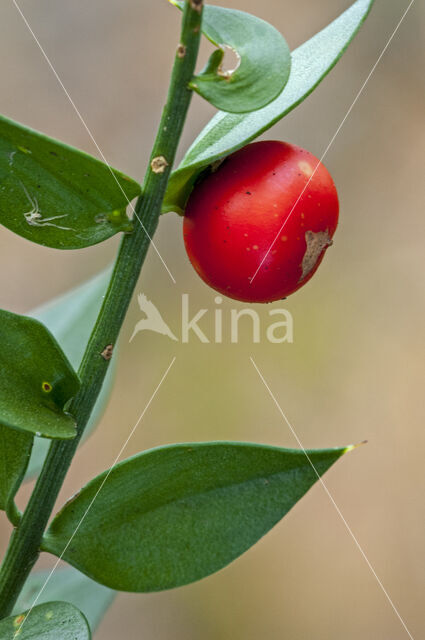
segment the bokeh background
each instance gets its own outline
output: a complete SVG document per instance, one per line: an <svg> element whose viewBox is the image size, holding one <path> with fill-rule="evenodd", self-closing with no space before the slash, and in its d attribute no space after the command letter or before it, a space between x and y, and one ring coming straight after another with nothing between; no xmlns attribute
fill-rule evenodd
<svg viewBox="0 0 425 640"><path fill-rule="evenodd" d="M424 110L423 73L425 7L416 1L325 159L339 189L342 219L333 245L313 281L283 304L294 316L294 344L253 344L248 322L235 346L226 333L223 344L175 343L160 335L140 334L129 346L128 339L140 314L135 299L123 330L121 357L115 389L101 426L80 451L60 495L62 501L111 464L174 355L178 359L125 451L126 456L164 443L218 439L253 441L288 446L298 446L248 359L253 356L305 447L322 447L369 441L346 457L325 476L327 486L415 639L424 636L423 602L425 593L424 433L423 290L424 254L423 176ZM120 594L95 635L97 639L202 640L306 639L397 640L408 636L322 487L318 484L261 543L229 567L204 581L173 591L151 595ZM179 13L164 0L76 0L65 2L21 0L20 5L109 162L134 177L142 177L164 100L179 28ZM96 150L11 1L0 4L0 112L96 155ZM377 0L371 16L337 67L307 101L264 136L293 142L321 155L408 4L406 0ZM0 305L22 313L99 272L112 259L117 247L116 238L92 249L64 253L34 245L1 228ZM174 331L179 332L181 292L189 292L191 308L210 308L202 327L212 335L214 295L199 279L186 259L181 236L181 219L171 213L162 219L155 240L177 282L173 284L154 251L150 250L138 289L154 301ZM349 6L349 0L233 0L226 5L255 13L279 28L294 49ZM181 154L211 116L214 109L195 96L182 142ZM0 547L3 552L11 529L0 515ZM271 307L256 305L265 328ZM226 315L239 304L227 300L222 306ZM54 560L44 555L39 566L50 566ZM26 487L19 498L23 504L29 493ZM201 58L205 60L210 48L204 45Z"/></svg>

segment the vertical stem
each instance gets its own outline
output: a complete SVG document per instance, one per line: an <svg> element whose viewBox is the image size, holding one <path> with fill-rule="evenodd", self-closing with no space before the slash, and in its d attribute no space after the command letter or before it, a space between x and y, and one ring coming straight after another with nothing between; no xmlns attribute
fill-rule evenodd
<svg viewBox="0 0 425 640"><path fill-rule="evenodd" d="M167 183L189 106L192 93L188 86L194 72L201 34L202 0L186 0L182 20L181 40L176 52L167 100L162 116L143 185L142 194L136 203L136 215L134 232L123 237L107 293L86 349L79 371L82 387L67 409L76 419L78 436L70 441L53 441L41 472L20 522L13 532L0 572L0 618L9 615L26 580L39 554L42 537L68 469L102 386L110 360L109 352L116 343L152 237L157 227Z"/></svg>

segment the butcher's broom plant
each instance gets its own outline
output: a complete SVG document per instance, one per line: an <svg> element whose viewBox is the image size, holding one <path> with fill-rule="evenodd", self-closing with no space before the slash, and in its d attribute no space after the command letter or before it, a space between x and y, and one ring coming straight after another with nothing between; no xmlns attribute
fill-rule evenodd
<svg viewBox="0 0 425 640"><path fill-rule="evenodd" d="M366 18L374 0L357 0L333 22L291 53L277 29L248 13L203 4L203 0L172 0L170 10L181 10L181 35L177 40L168 94L142 184L95 158L4 117L0 117L0 223L24 239L52 249L69 250L88 248L118 233L122 238L113 268L26 316L0 310L0 506L14 527L0 571L0 638L6 640L18 637L89 639L116 591L150 592L183 586L218 571L258 542L350 447L303 451L239 442L183 443L147 450L121 462L90 481L55 514L57 497L80 443L97 424L109 394L119 334L160 215L172 211L186 216L185 225L201 245L224 211L193 228L188 206L209 180L225 181L225 188L238 192L247 170L251 181L261 192L260 204L267 201L267 152L239 174L241 159L250 155L242 149L301 103L336 64ZM314 211L309 211L308 225L294 253L300 256L290 280L296 286L316 268L335 228L315 230ZM176 169L173 162L194 92L214 106L218 112L197 137ZM285 188L284 162L298 162L300 191L314 188L314 158L307 153L305 163L277 142L282 180L273 183L288 212L301 224L295 202L291 210L288 193L296 200L295 182ZM229 294L238 297L238 282L232 267L243 270L236 253L246 249L239 240L234 246L233 262L222 249L209 252L207 268L223 283L227 276L233 287ZM69 566L48 574L32 571L41 551L63 559ZM205 68L196 74L197 52L203 35L215 46ZM249 226L253 207L231 205L228 224L232 238L232 219ZM23 513L16 507L15 496L25 479L37 477ZM226 47L233 50L238 62L232 71L222 67ZM272 240L272 217L268 214L256 231ZM267 269L266 244L258 242L257 263ZM328 217L336 226L336 193L329 176L333 210ZM190 245L191 257L203 278L203 265L196 263L196 245ZM212 242L228 237L212 231ZM282 265L289 264L281 241ZM234 185L227 166L235 166ZM318 243L318 234L326 234L326 242ZM255 274L261 288L261 272Z"/></svg>

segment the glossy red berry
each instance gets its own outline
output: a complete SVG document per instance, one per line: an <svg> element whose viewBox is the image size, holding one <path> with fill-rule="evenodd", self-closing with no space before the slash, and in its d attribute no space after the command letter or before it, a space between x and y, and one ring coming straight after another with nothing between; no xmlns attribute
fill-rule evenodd
<svg viewBox="0 0 425 640"><path fill-rule="evenodd" d="M251 144L231 155L214 171L195 186L187 204L183 227L185 245L190 261L202 279L214 289L233 299L251 302L268 302L284 298L304 285L312 276L320 263L336 229L339 209L337 192L331 176L323 164L309 152L294 145L277 141L265 141Z"/></svg>

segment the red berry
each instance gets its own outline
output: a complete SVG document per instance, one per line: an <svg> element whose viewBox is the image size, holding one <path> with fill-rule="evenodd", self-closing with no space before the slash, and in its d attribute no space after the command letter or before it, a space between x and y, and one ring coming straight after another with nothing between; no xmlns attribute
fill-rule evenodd
<svg viewBox="0 0 425 640"><path fill-rule="evenodd" d="M264 141L248 145L227 158L216 171L210 174L195 186L187 204L183 228L185 245L190 261L202 279L211 287L229 297L248 302L269 302L283 298L296 291L310 279L319 265L336 229L339 209L336 189L330 174L322 163L309 152L294 145L277 141Z"/></svg>

